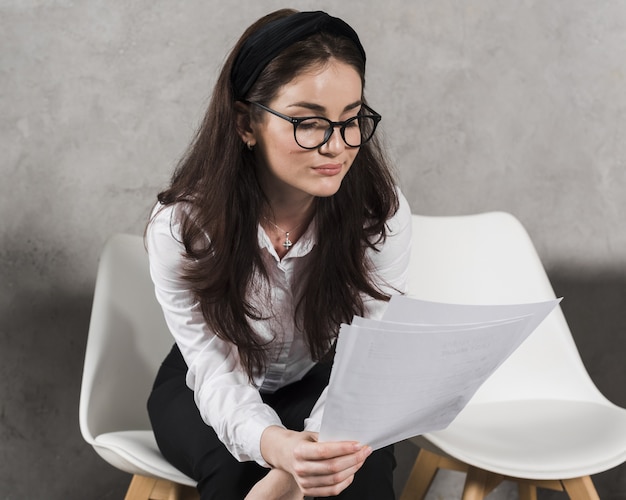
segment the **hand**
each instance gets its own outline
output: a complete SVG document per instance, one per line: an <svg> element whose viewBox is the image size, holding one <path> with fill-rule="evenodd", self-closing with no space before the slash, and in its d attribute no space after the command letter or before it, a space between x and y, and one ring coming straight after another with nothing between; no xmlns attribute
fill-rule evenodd
<svg viewBox="0 0 626 500"><path fill-rule="evenodd" d="M292 475L285 471L278 469L271 469L265 477L258 482L251 490L245 498L245 500L303 500L303 494L294 479Z"/></svg>
<svg viewBox="0 0 626 500"><path fill-rule="evenodd" d="M371 448L352 441L330 442L318 443L318 433L290 431L277 426L270 426L263 432L261 440L261 452L265 460L274 467L290 473L293 477L303 494L307 496L336 496L351 484L354 478L354 474L360 469L366 459L372 452Z"/></svg>

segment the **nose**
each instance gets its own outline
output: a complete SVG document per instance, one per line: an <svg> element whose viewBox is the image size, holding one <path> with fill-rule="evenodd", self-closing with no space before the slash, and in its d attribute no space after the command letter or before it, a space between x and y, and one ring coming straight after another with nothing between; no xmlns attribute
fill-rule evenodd
<svg viewBox="0 0 626 500"><path fill-rule="evenodd" d="M338 125L334 125L331 129L330 135L328 139L319 149L322 154L332 155L336 155L342 152L346 147L346 145L343 139L339 130L335 130L340 127Z"/></svg>

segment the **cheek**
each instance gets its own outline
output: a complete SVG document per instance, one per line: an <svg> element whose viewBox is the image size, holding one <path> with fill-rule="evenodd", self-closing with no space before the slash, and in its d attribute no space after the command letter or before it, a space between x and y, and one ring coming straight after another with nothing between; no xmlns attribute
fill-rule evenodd
<svg viewBox="0 0 626 500"><path fill-rule="evenodd" d="M293 134L293 130L282 129L276 130L272 128L268 128L262 136L262 143L263 141L265 151L272 151L271 156L292 155L304 151L296 144Z"/></svg>
<svg viewBox="0 0 626 500"><path fill-rule="evenodd" d="M297 166L301 164L304 152L305 156L307 152L301 148L288 138L275 138L264 142L262 149L259 151L262 155L265 164L268 169L276 174L287 175L297 173Z"/></svg>
<svg viewBox="0 0 626 500"><path fill-rule="evenodd" d="M350 150L348 163L349 163L348 167L350 168L354 162L354 159L355 161L357 154L358 156L359 149L355 149L357 150Z"/></svg>

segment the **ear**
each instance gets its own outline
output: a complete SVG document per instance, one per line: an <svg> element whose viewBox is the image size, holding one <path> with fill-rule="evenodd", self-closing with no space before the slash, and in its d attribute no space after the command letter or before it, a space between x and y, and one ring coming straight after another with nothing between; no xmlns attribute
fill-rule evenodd
<svg viewBox="0 0 626 500"><path fill-rule="evenodd" d="M256 137L253 129L251 125L250 112L248 105L239 101L235 103L236 124L237 131L243 142L250 148L256 144Z"/></svg>

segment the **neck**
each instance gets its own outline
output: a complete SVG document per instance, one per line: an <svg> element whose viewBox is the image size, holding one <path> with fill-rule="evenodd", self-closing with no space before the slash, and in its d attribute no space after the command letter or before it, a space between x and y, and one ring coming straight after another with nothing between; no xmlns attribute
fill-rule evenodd
<svg viewBox="0 0 626 500"><path fill-rule="evenodd" d="M267 179L261 176L261 185L267 201L267 203L263 210L262 215L279 226L288 229L300 224L307 222L312 216L315 210L315 199L317 198L312 195L282 184L271 179Z"/></svg>
<svg viewBox="0 0 626 500"><path fill-rule="evenodd" d="M303 225L310 220L314 212L314 200L311 199L304 203L270 203L263 216L275 224L287 230L299 225Z"/></svg>
<svg viewBox="0 0 626 500"><path fill-rule="evenodd" d="M278 255L281 259L285 256L291 247L300 237L306 230L313 216L315 208L314 198L312 198L306 203L270 203L267 207L263 216L261 223L269 235L273 245Z"/></svg>
<svg viewBox="0 0 626 500"><path fill-rule="evenodd" d="M275 223L281 227L290 228L309 221L315 210L315 196L297 189L278 179L273 175L269 173L268 168L261 164L257 172L259 183L267 201L261 215L266 218Z"/></svg>

